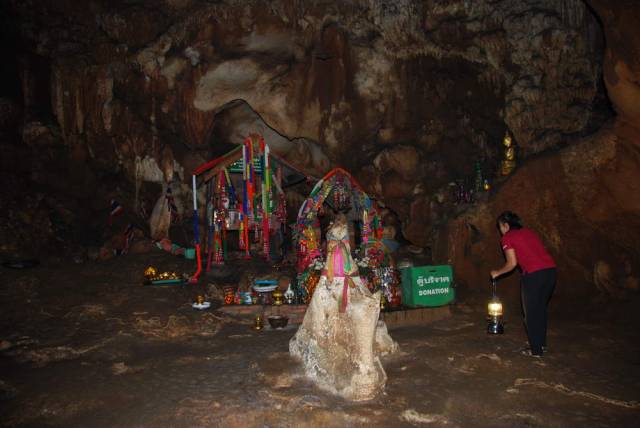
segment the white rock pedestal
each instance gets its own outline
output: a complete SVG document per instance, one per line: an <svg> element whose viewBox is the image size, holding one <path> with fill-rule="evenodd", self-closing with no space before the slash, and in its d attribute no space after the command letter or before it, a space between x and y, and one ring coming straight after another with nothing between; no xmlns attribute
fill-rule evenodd
<svg viewBox="0 0 640 428"><path fill-rule="evenodd" d="M389 335L383 321L378 321L380 309L380 291L372 295L358 276L352 277L354 283L348 289L348 302L345 312L340 313L340 299L343 292L344 277L335 277L330 283L326 276L322 276L317 285L301 326L289 345L291 355L301 360L306 376L315 382L319 388L353 401L370 400L383 390L386 382L386 374L378 356L394 352L399 348Z"/></svg>

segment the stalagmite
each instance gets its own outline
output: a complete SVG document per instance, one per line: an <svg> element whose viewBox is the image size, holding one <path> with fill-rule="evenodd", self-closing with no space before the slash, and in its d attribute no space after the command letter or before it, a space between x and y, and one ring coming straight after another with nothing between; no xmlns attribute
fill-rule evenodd
<svg viewBox="0 0 640 428"><path fill-rule="evenodd" d="M302 361L306 376L315 382L319 388L354 401L370 400L382 391L386 382L386 374L378 356L396 352L398 346L390 337L383 322L378 320L380 308L380 292L371 294L359 276L357 266L350 254L347 224L344 217L339 216L328 232L327 262L301 326L290 342L290 354Z"/></svg>
<svg viewBox="0 0 640 428"><path fill-rule="evenodd" d="M151 238L154 240L160 240L169 237L169 229L171 225L171 213L166 196L166 191L167 185L163 185L163 190L155 204L149 220Z"/></svg>

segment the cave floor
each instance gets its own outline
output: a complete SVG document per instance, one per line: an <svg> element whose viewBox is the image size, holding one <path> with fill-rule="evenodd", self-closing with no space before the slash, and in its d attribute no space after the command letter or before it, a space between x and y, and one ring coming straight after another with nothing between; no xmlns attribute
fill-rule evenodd
<svg viewBox="0 0 640 428"><path fill-rule="evenodd" d="M16 270L2 269L0 297L0 426L145 427L149 426L294 427L399 427L403 426L498 427L635 426L640 415L640 342L638 324L618 321L595 322L586 317L551 314L549 338L550 351L540 360L519 354L526 340L518 316L506 317L506 335L486 336L482 298L472 296L453 307L453 317L426 326L391 329L390 333L400 346L400 353L383 360L388 377L386 389L379 397L367 403L349 403L319 391L302 377L299 366L288 357L288 342L295 329L253 331L249 322L240 322L215 311L194 311L189 305L202 285L164 287L140 285L141 272L150 264L177 271L192 269L184 260L163 254L125 256L102 263L42 265L33 269Z"/></svg>

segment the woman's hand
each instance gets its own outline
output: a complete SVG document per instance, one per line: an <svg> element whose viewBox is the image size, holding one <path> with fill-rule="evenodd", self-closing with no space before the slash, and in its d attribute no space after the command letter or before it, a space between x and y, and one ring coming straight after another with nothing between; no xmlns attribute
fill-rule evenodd
<svg viewBox="0 0 640 428"><path fill-rule="evenodd" d="M507 249L505 252L506 260L505 265L501 268L497 270L492 270L490 273L492 279L512 271L516 267L518 263L516 254L514 249Z"/></svg>

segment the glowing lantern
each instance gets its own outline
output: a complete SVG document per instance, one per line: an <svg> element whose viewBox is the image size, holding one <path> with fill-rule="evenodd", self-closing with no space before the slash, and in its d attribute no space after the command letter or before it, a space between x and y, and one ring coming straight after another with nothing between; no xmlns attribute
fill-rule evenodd
<svg viewBox="0 0 640 428"><path fill-rule="evenodd" d="M488 303L487 310L489 322L487 329L487 334L504 334L503 317L503 308L502 304L500 300L496 294L496 283L495 278L492 282L492 297Z"/></svg>

